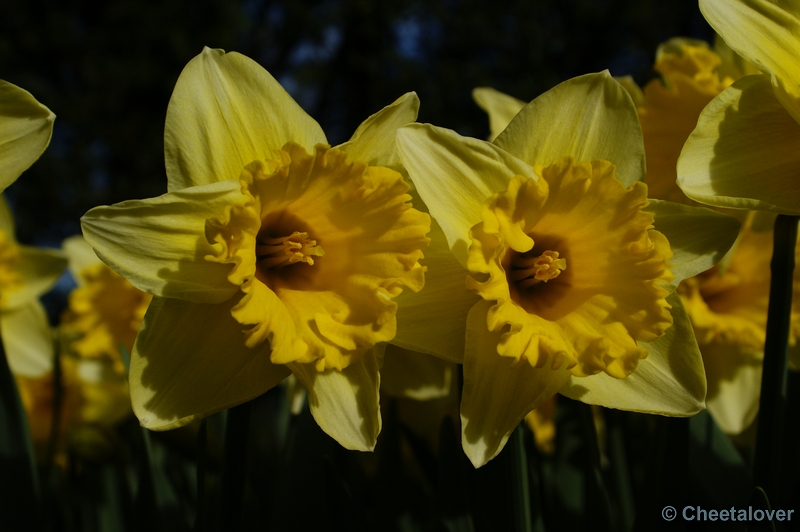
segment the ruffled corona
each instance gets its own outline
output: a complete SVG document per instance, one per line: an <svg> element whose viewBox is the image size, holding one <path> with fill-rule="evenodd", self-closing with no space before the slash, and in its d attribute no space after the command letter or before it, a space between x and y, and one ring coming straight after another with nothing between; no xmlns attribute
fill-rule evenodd
<svg viewBox="0 0 800 532"><path fill-rule="evenodd" d="M242 297L231 313L244 328L246 346L251 347L270 341L272 363L315 363L317 370L344 368L376 343L391 340L395 334L395 298L406 286L417 292L424 284L424 268L418 262L426 245L430 222L428 215L411 208L407 185L400 174L389 169L348 161L345 152L318 144L311 155L298 145L288 142L272 161L255 161L245 166L240 178L243 193L249 198L245 205L229 207L224 216L206 221L206 239L220 251L206 260L234 265L227 280L241 287Z"/></svg>
<svg viewBox="0 0 800 532"><path fill-rule="evenodd" d="M770 284L770 265L773 235L772 231L758 232L748 227L742 231L737 244L725 268L716 267L697 276L684 280L678 288L678 292L690 317L701 352L711 346L728 346L759 360L763 358ZM800 333L800 270L795 270L790 336L790 344L795 345L797 337ZM796 260L800 262L800 247L796 247Z"/></svg>
<svg viewBox="0 0 800 532"><path fill-rule="evenodd" d="M468 267L472 275L466 283L485 300L495 302L487 317L489 330L504 332L497 351L500 355L527 360L533 367L568 368L574 376L586 376L602 372L621 379L631 373L647 352L635 342L655 340L672 324L664 285L673 278L666 261L672 256L667 238L652 228L653 216L641 210L646 204L646 186L638 182L626 189L614 176L616 167L607 161L575 162L569 157L544 168L536 167L539 180L518 176L510 181L507 191L493 195L483 204L482 221L472 228Z"/></svg>
<svg viewBox="0 0 800 532"><path fill-rule="evenodd" d="M700 113L712 99L732 83L735 79L717 73L723 61L716 53L707 47L684 43L680 45L679 52L663 52L653 67L663 78L653 80L644 87L644 101L638 110L647 154L647 181L650 197L689 204L694 203L686 197L676 184L676 163L686 140L695 127Z"/></svg>
<svg viewBox="0 0 800 532"><path fill-rule="evenodd" d="M124 375L125 369L120 350L121 345L130 353L144 316L152 296L135 288L125 279L104 264L100 263L84 268L81 272L84 283L69 295L69 307L62 317L60 328L61 338L67 351L74 353L78 357L90 359L106 359L112 362L116 372Z"/></svg>

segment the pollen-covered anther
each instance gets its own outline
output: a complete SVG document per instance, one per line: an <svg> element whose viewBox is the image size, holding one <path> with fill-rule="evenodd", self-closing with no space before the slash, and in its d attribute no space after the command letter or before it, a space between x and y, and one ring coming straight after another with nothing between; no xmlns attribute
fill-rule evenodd
<svg viewBox="0 0 800 532"><path fill-rule="evenodd" d="M559 252L548 250L540 255L533 257L522 254L518 255L512 259L511 266L511 270L509 276L512 281L516 282L518 288L525 289L540 283L554 279L560 275L562 271L566 269L566 259L559 257Z"/></svg>
<svg viewBox="0 0 800 532"><path fill-rule="evenodd" d="M258 241L256 247L256 256L260 265L266 268L280 268L301 262L311 265L314 264L314 256L320 257L324 255L324 250L317 244L316 240L310 239L308 232L295 232L288 236L275 238L269 237L261 237Z"/></svg>

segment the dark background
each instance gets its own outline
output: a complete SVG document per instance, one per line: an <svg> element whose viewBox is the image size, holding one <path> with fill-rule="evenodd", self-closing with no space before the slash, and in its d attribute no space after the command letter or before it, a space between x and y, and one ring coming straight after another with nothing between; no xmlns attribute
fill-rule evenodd
<svg viewBox="0 0 800 532"><path fill-rule="evenodd" d="M26 89L57 114L52 143L41 159L6 191L16 216L20 242L57 246L63 238L79 232L79 216L96 205L155 196L166 192L163 152L163 128L167 105L175 82L185 64L206 46L241 52L259 62L276 77L310 115L319 121L333 146L346 140L362 120L408 91L416 91L421 99L420 121L451 128L464 135L482 138L488 135L488 118L470 99L473 87L491 86L527 101L565 79L608 68L613 75L631 74L641 84L654 76L651 67L657 44L676 35L710 40L713 35L694 0L511 0L507 1L449 0L408 1L372 0L171 0L155 2L112 0L101 2L52 0L47 2L5 2L0 19L0 77Z"/></svg>

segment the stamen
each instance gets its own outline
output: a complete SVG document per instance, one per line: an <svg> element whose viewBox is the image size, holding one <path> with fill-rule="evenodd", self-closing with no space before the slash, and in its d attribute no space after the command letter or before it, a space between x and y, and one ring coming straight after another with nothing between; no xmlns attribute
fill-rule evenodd
<svg viewBox="0 0 800 532"><path fill-rule="evenodd" d="M548 250L536 257L531 257L523 255L519 255L515 256L511 263L511 270L509 273L509 279L516 282L518 287L522 289L528 288L537 284L554 279L566 268L566 261L563 257L559 259L559 252Z"/></svg>
<svg viewBox="0 0 800 532"><path fill-rule="evenodd" d="M256 256L260 266L267 268L280 268L300 262L304 262L310 265L314 264L313 256L321 257L325 254L321 246L318 246L316 240L310 240L308 232L293 232L290 236L276 238L266 237L260 238L256 246Z"/></svg>

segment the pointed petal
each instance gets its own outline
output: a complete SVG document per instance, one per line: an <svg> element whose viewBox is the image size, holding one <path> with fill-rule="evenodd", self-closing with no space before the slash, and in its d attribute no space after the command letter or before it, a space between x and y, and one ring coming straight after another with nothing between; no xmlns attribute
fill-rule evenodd
<svg viewBox="0 0 800 532"><path fill-rule="evenodd" d="M523 162L488 142L461 136L453 131L426 124L414 124L402 128L396 133L400 158L422 199L429 207L431 216L438 222L447 237L448 243L459 261L465 268L469 244L469 229L481 220L481 209L484 201L493 194L506 189L510 179L516 175L534 177L533 169Z"/></svg>
<svg viewBox="0 0 800 532"><path fill-rule="evenodd" d="M10 310L3 310L0 314L0 332L7 359L11 370L13 374L28 377L39 377L52 370L54 357L54 347L51 330L44 309L38 300L31 300L26 305Z"/></svg>
<svg viewBox="0 0 800 532"><path fill-rule="evenodd" d="M473 100L489 115L490 141L496 138L507 126L520 110L524 107L526 102L518 99L489 87L481 87L473 89L472 94Z"/></svg>
<svg viewBox="0 0 800 532"><path fill-rule="evenodd" d="M800 181L796 172L800 165L800 124L793 119L775 97L767 77L762 75L741 78L715 98L700 115L696 128L684 146L677 164L678 184L687 196L702 203L723 207L769 211L787 214L800 214Z"/></svg>
<svg viewBox="0 0 800 532"><path fill-rule="evenodd" d="M146 314L132 353L130 373L131 399L135 413L143 426L152 430L167 430L185 425L191 421L248 401L264 393L282 381L290 373L285 366L272 364L269 359L269 346L266 342L253 349L245 348L242 327L231 317L231 309L240 300L238 296L220 304L201 304L166 298L154 298Z"/></svg>
<svg viewBox="0 0 800 532"><path fill-rule="evenodd" d="M321 429L347 449L372 452L381 429L381 420L379 402L379 393L380 379L379 372L380 360L383 355L383 346L379 345L366 352L357 362L352 363L341 371L333 369L318 372L313 364L292 363L288 365L292 372L306 388L311 412Z"/></svg>
<svg viewBox="0 0 800 532"><path fill-rule="evenodd" d="M425 401L445 397L450 393L454 364L429 355L405 349L388 344L385 352L383 365L381 369L381 392L397 397L406 397L419 401Z"/></svg>
<svg viewBox="0 0 800 532"><path fill-rule="evenodd" d="M4 306L11 309L27 305L31 300L35 300L50 290L57 282L67 265L67 260L63 253L54 249L44 249L25 246L19 246L20 260L18 272L21 278L21 286L17 289L3 293L2 298Z"/></svg>
<svg viewBox="0 0 800 532"><path fill-rule="evenodd" d="M92 266L101 262L91 247L82 235L75 235L64 240L62 244L62 248L67 257L70 272L79 285L83 284L85 281L82 276L81 272Z"/></svg>
<svg viewBox="0 0 800 532"><path fill-rule="evenodd" d="M467 316L470 309L481 297L466 288L467 271L457 260L449 248L444 234L438 224L433 219L429 236L431 242L421 263L428 268L425 274L425 287L418 293L406 290L394 299L398 303L397 315L397 332L391 343L410 350L430 354L452 362L463 363L464 343Z"/></svg>
<svg viewBox="0 0 800 532"><path fill-rule="evenodd" d="M582 378L571 377L568 384L560 391L563 395L586 403L624 410L673 416L690 416L703 409L706 395L706 380L702 361L688 316L677 294L673 293L666 298L672 307L673 324L663 336L652 342L640 343L639 346L648 350L648 357L640 361L633 374L623 379L616 379L604 373Z"/></svg>
<svg viewBox="0 0 800 532"><path fill-rule="evenodd" d="M669 285L670 290L674 290L682 280L705 271L717 264L733 245L739 233L740 223L733 217L708 209L688 206L671 202L650 199L644 210L655 216L654 228L666 236L673 254L669 261L674 278Z"/></svg>
<svg viewBox="0 0 800 532"><path fill-rule="evenodd" d="M731 48L765 72L772 75L772 82L778 96L795 120L800 121L800 63L798 63L798 51L800 47L800 10L796 3L761 0L700 0L700 8L707 21L725 40Z"/></svg>
<svg viewBox="0 0 800 532"><path fill-rule="evenodd" d="M474 466L478 468L496 456L503 448L510 434L522 420L526 414L557 393L569 379L569 373L563 364L559 371L548 368L534 368L523 359L519 363L512 358L498 355L497 348L502 333L488 332L486 319L493 302L481 301L474 306L469 315L467 327L467 349L464 362L464 381L461 406L462 444L465 452Z"/></svg>
<svg viewBox="0 0 800 532"><path fill-rule="evenodd" d="M402 96L394 102L371 116L360 125L349 141L336 147L347 153L351 161L360 161L372 166L383 166L398 170L400 165L396 147L396 133L399 128L411 123L415 122L419 108L419 100L416 93L410 92Z"/></svg>
<svg viewBox="0 0 800 532"><path fill-rule="evenodd" d="M156 198L126 201L115 205L98 207L91 210L81 219L84 236L101 259L140 290L159 296L177 298L195 302L220 303L230 298L239 288L227 280L231 265L206 260L205 256L216 255L216 251L205 237L206 219L221 216L230 206L243 205L247 198L241 191L239 181L225 181L208 185L169 193Z"/></svg>
<svg viewBox="0 0 800 532"><path fill-rule="evenodd" d="M716 343L710 343L702 346L703 357L708 383L707 407L714 420L725 433L733 435L740 434L752 424L758 414L761 385L763 354L738 345L728 345Z"/></svg>
<svg viewBox="0 0 800 532"><path fill-rule="evenodd" d="M635 181L642 180L645 174L645 159L642 133L637 112L627 91L606 72L584 75L562 83L538 97L522 109L509 125L495 140L495 144L531 165L547 166L569 155L577 161L608 160L617 166L616 177L627 186Z"/></svg>
<svg viewBox="0 0 800 532"><path fill-rule="evenodd" d="M28 92L10 83L0 80L0 193L12 183L39 158L50 142L55 115L46 107L42 105Z"/></svg>
<svg viewBox="0 0 800 532"><path fill-rule="evenodd" d="M273 152L292 140L310 151L316 143L326 143L326 139L318 123L307 115L271 75L254 61L238 53L225 53L221 50L205 48L202 53L189 62L179 77L167 110L165 134L165 156L169 191L225 180L238 178L244 166L256 160L273 159Z"/></svg>

